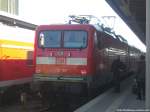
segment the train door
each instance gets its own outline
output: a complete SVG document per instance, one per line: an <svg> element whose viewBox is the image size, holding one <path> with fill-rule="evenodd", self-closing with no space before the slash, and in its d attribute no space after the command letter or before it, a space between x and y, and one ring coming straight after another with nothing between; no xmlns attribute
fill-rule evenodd
<svg viewBox="0 0 150 112"><path fill-rule="evenodd" d="M99 84L100 80L99 82L100 74L100 70L99 66L101 58L100 57L100 52L101 52L99 48L100 48L100 42L99 38L100 38L99 32L96 32L95 30L94 37L94 48L93 52L94 56L93 58L95 65L96 70L95 68L96 72L95 73L93 76L93 87L97 87L95 86L99 85Z"/></svg>
<svg viewBox="0 0 150 112"><path fill-rule="evenodd" d="M108 83L112 81L112 78L113 76L111 72L112 61L113 59L111 58L114 58L112 54L112 50L114 46L114 42L115 42L113 37L110 35L106 33L103 33L103 37L102 35L103 39L103 41L104 47L103 45L104 49L104 56L105 60L104 58L105 64L105 83Z"/></svg>
<svg viewBox="0 0 150 112"><path fill-rule="evenodd" d="M126 69L128 73L130 70L130 61L129 48L127 44L126 43L125 48L126 56L125 54L126 58Z"/></svg>
<svg viewBox="0 0 150 112"><path fill-rule="evenodd" d="M97 81L94 82L98 82L97 85L100 86L105 84L106 82L106 76L105 78L106 74L106 58L107 60L106 56L105 47L104 48L105 44L103 43L104 41L103 40L103 36L101 32L97 32L95 38L97 37L97 42L95 48L96 58L95 56L96 64L96 77L95 77Z"/></svg>

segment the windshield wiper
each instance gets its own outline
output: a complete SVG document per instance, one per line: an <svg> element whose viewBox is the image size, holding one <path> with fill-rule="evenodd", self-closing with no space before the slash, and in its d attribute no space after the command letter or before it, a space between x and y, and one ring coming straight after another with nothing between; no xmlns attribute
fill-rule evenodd
<svg viewBox="0 0 150 112"><path fill-rule="evenodd" d="M80 46L79 49L82 50L83 48L83 46Z"/></svg>

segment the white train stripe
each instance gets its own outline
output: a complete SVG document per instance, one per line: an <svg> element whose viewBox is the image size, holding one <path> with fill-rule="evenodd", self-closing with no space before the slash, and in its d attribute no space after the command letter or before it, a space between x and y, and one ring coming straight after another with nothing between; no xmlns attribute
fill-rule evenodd
<svg viewBox="0 0 150 112"><path fill-rule="evenodd" d="M0 87L5 87L15 85L27 83L30 83L32 80L31 76L30 78L26 78L14 80L0 81Z"/></svg>
<svg viewBox="0 0 150 112"><path fill-rule="evenodd" d="M56 61L55 57L37 57L36 60L36 64L55 64L56 62Z"/></svg>
<svg viewBox="0 0 150 112"><path fill-rule="evenodd" d="M87 65L87 58L67 58L66 63L68 65Z"/></svg>
<svg viewBox="0 0 150 112"><path fill-rule="evenodd" d="M11 45L1 44L0 47L11 48L22 49L31 50L35 49L33 47L21 46Z"/></svg>
<svg viewBox="0 0 150 112"><path fill-rule="evenodd" d="M71 65L87 65L87 58L66 58L66 62L62 64ZM36 64L56 64L56 57L37 57L36 60Z"/></svg>

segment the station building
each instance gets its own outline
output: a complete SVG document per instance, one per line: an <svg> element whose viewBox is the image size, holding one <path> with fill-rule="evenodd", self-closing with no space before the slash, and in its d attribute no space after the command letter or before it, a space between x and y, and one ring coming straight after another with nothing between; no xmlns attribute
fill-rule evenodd
<svg viewBox="0 0 150 112"><path fill-rule="evenodd" d="M19 4L19 0L0 0L0 11L8 12L9 13L14 15L18 15L19 14L19 10L17 9L19 9L19 5L17 4Z"/></svg>

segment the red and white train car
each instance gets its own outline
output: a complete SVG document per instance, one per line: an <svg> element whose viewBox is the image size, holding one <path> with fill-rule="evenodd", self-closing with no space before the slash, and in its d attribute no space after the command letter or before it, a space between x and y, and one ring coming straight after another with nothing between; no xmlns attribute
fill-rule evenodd
<svg viewBox="0 0 150 112"><path fill-rule="evenodd" d="M33 25L17 19L9 15L2 14L1 16L0 14L0 93L4 93L6 91L10 88L12 89L13 87L18 90L18 89L22 89L24 86L29 84L32 80L32 76L34 72L33 60L34 36Z"/></svg>

